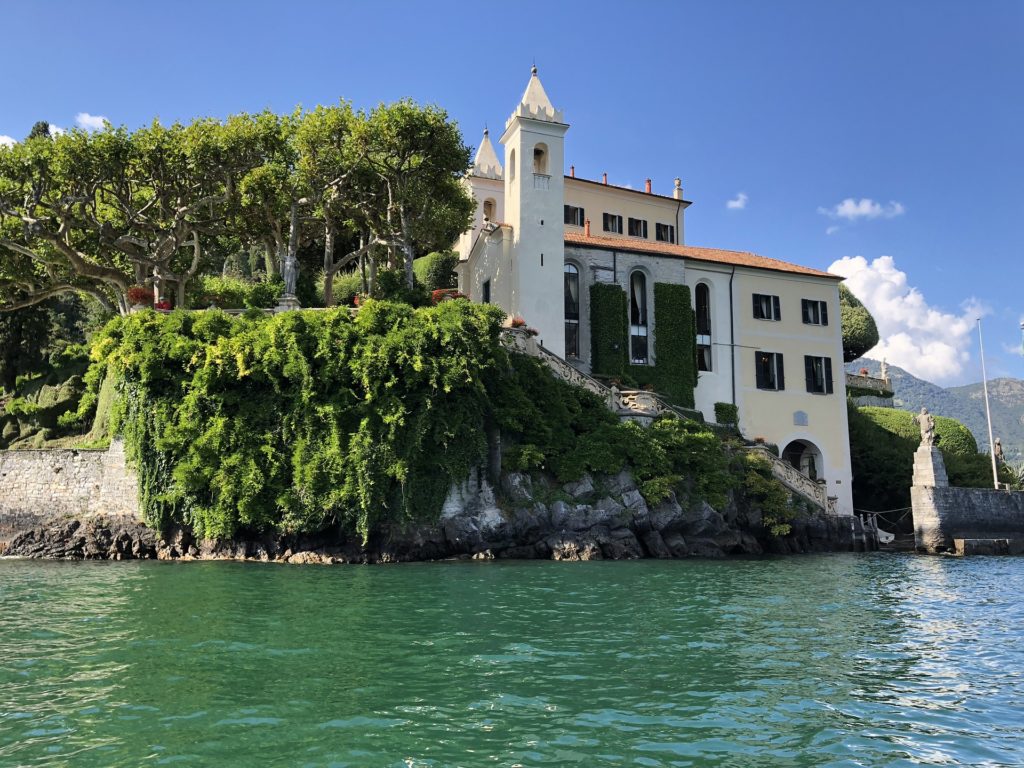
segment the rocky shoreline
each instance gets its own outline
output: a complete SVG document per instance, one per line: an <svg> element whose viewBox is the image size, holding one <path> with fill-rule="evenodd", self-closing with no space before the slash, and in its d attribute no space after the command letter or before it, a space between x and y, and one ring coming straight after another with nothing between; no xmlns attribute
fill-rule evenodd
<svg viewBox="0 0 1024 768"><path fill-rule="evenodd" d="M162 535L130 517L101 515L58 519L13 536L2 555L36 558L121 560L132 559L189 560L236 560L309 564L382 563L453 559L547 559L573 561L604 559L673 558L868 550L878 547L855 518L805 514L794 519L789 536L772 537L762 525L760 510L734 493L720 511L701 501L683 506L674 496L649 508L628 470L611 477L583 477L580 481L560 486L523 473L504 473L500 479L500 501L492 485L475 473L449 493L438 523L393 526L376 531L365 546L358 539L333 532L295 536L262 536L225 540L197 540L188 529L177 528Z"/></svg>

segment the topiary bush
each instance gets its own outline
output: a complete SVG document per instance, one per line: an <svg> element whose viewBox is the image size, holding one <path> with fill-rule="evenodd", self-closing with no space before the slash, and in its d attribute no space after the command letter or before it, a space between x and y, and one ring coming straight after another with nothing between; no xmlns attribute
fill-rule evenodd
<svg viewBox="0 0 1024 768"><path fill-rule="evenodd" d="M413 261L413 268L416 279L429 291L453 288L457 288L457 277L454 270L459 258L453 251L446 252L434 252Z"/></svg>
<svg viewBox="0 0 1024 768"><path fill-rule="evenodd" d="M739 412L737 404L722 402L716 402L714 405L714 413L716 423L729 426L738 427L738 420Z"/></svg>
<svg viewBox="0 0 1024 768"><path fill-rule="evenodd" d="M283 289L283 281L279 278L268 280L250 280L245 278L214 275L199 275L189 283L187 301L189 306L199 309L213 307L223 309L268 308L276 306Z"/></svg>
<svg viewBox="0 0 1024 768"><path fill-rule="evenodd" d="M594 283L590 287L591 366L593 373L603 376L621 378L626 372L628 349L627 304L626 292L616 284Z"/></svg>

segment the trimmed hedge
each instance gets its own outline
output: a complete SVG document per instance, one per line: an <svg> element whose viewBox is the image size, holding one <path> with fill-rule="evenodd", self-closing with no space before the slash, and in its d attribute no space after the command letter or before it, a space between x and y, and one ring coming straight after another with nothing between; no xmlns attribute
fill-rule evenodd
<svg viewBox="0 0 1024 768"><path fill-rule="evenodd" d="M457 277L454 271L455 267L458 262L458 257L454 252L434 252L413 261L413 269L417 281L430 291L457 287Z"/></svg>
<svg viewBox="0 0 1024 768"><path fill-rule="evenodd" d="M971 432L962 424L954 419L941 416L934 416L935 424L935 432L938 439L938 445L943 452L967 456L972 456L978 454L978 446ZM888 432L916 442L920 441L920 427L913 421L916 414L903 410L870 406L859 409L870 419Z"/></svg>
<svg viewBox="0 0 1024 768"><path fill-rule="evenodd" d="M613 284L595 283L590 288L591 371L599 375L621 378L625 373L627 365L628 345L627 303L626 294L619 286Z"/></svg>
<svg viewBox="0 0 1024 768"><path fill-rule="evenodd" d="M626 293L618 285L597 283L590 287L592 370L595 374L634 382L639 386L650 386L673 402L684 407L694 407L693 392L697 383L695 321L689 286L683 285L654 283L654 366L632 365L628 363L628 314Z"/></svg>
<svg viewBox="0 0 1024 768"><path fill-rule="evenodd" d="M714 405L715 422L724 425L738 426L738 406L734 404L725 402L716 402Z"/></svg>

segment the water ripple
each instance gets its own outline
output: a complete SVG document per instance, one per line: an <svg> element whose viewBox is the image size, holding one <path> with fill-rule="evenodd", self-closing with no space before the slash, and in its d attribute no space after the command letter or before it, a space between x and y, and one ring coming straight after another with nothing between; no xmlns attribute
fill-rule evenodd
<svg viewBox="0 0 1024 768"><path fill-rule="evenodd" d="M642 766L1007 766L1024 764L1024 560L927 558L871 555L710 562L562 563L467 563L331 569L224 563L47 563L0 560L0 766L274 765L321 766L635 765Z"/></svg>

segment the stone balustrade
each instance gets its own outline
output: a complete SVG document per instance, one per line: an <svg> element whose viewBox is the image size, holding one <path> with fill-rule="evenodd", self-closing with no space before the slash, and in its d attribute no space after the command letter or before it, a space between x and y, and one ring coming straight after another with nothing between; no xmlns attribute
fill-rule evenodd
<svg viewBox="0 0 1024 768"><path fill-rule="evenodd" d="M858 374L846 373L846 385L848 389L866 390L878 393L879 395L891 393L892 389L890 380Z"/></svg>

